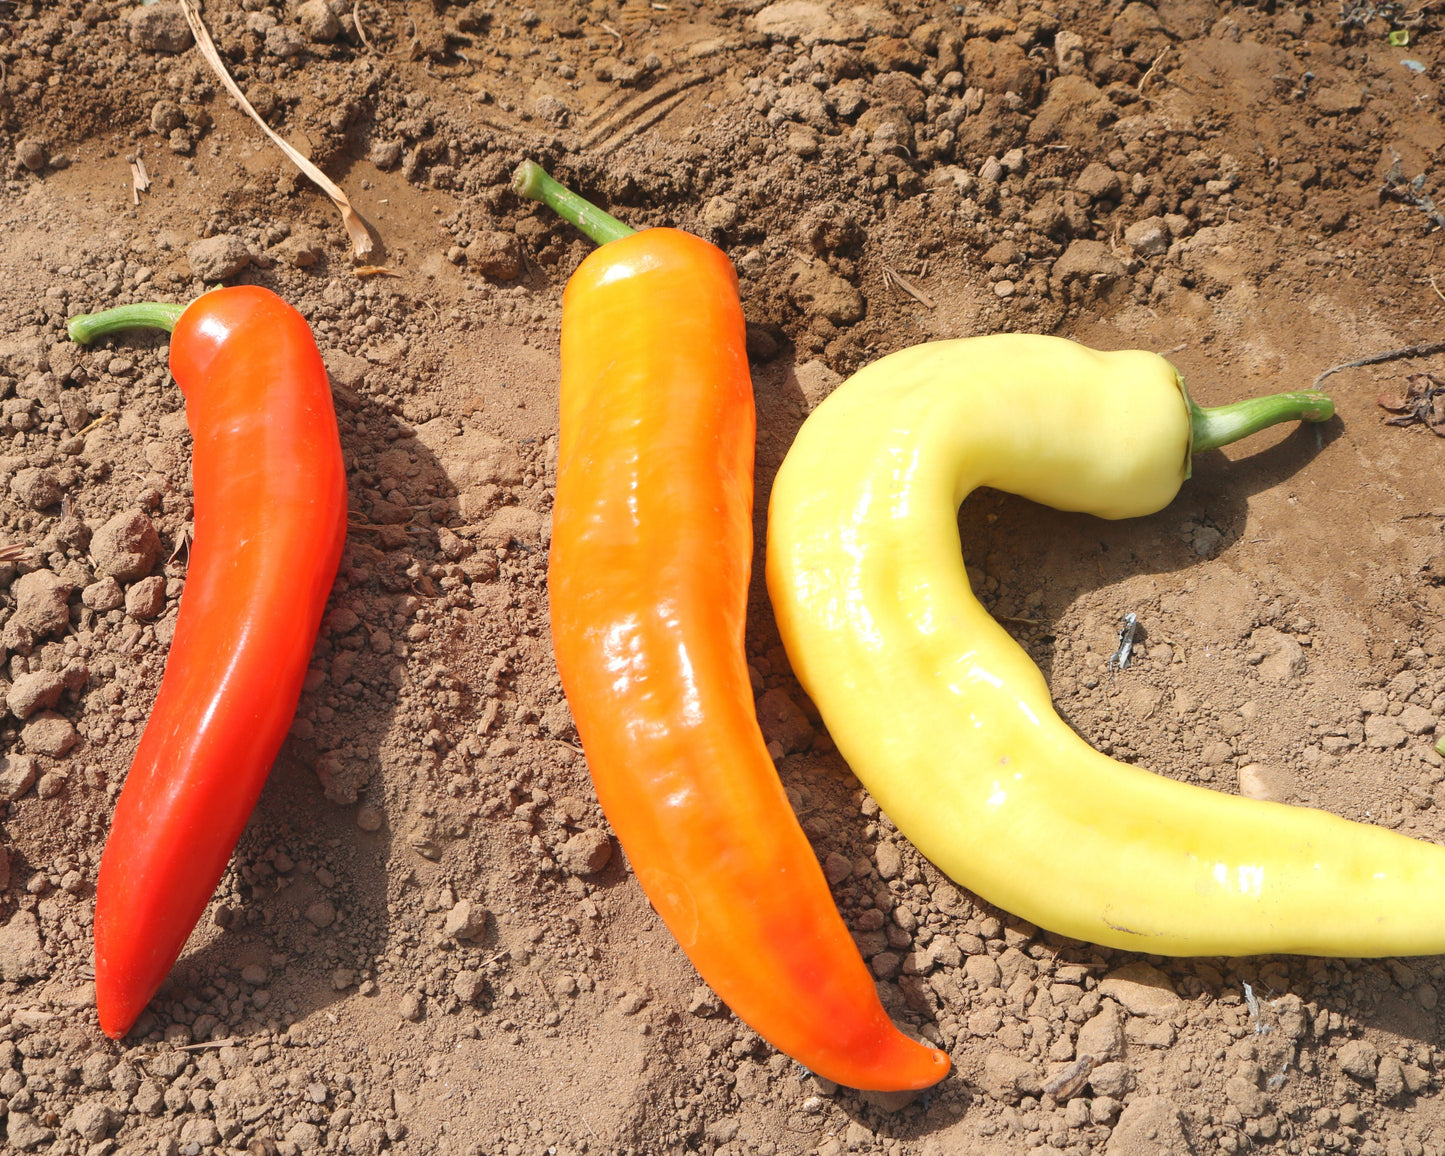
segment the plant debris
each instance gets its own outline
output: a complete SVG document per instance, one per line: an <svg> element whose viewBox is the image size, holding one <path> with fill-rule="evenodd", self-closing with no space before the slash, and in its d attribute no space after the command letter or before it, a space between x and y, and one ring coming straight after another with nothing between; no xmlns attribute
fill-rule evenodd
<svg viewBox="0 0 1445 1156"><path fill-rule="evenodd" d="M1407 376L1408 387L1405 396L1382 394L1378 399L1378 405L1397 416L1384 419L1386 424L1401 426L1424 424L1437 436L1445 437L1445 382L1430 373L1420 373Z"/></svg>

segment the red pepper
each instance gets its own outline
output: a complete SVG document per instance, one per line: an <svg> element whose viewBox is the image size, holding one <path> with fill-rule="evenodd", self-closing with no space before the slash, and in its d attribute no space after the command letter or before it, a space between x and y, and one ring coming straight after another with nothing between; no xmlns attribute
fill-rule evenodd
<svg viewBox="0 0 1445 1156"><path fill-rule="evenodd" d="M697 237L669 228L636 233L558 186L534 165L524 165L514 182L519 191L543 200L604 244L570 278L563 299L560 447L548 581L555 659L601 804L644 891L698 970L737 1015L775 1046L826 1078L861 1089L898 1090L929 1086L948 1073L948 1056L908 1039L893 1024L837 910L813 850L794 815L758 727L743 645L752 545L754 406L735 271L723 252Z"/></svg>
<svg viewBox="0 0 1445 1156"><path fill-rule="evenodd" d="M206 293L188 306L127 306L70 322L71 337L84 343L110 332L147 324L173 329L169 366L186 399L187 420L193 439L194 530L187 580L161 685L116 807L98 876L95 921L96 998L101 1027L109 1037L122 1038L160 986L216 888L292 721L346 533L347 490L336 419L324 364L304 318L273 292L244 285Z"/></svg>

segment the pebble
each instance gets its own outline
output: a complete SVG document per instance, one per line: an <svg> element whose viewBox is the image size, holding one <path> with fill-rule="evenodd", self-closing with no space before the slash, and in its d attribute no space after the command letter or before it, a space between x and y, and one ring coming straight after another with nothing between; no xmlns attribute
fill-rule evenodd
<svg viewBox="0 0 1445 1156"><path fill-rule="evenodd" d="M319 929L330 927L336 920L336 912L333 904L325 900L319 900L307 906L304 913L306 920Z"/></svg>
<svg viewBox="0 0 1445 1156"><path fill-rule="evenodd" d="M166 579L159 575L152 575L135 582L125 593L124 604L127 615L137 621L148 621L156 617L165 609Z"/></svg>
<svg viewBox="0 0 1445 1156"><path fill-rule="evenodd" d="M208 283L223 282L233 277L252 263L253 258L250 249L240 237L230 234L218 234L195 242L187 249L187 258L193 274L199 279Z"/></svg>
<svg viewBox="0 0 1445 1156"><path fill-rule="evenodd" d="M34 138L23 138L15 145L15 156L17 163L27 170L33 172L38 172L44 169L49 162L48 147L45 141Z"/></svg>
<svg viewBox="0 0 1445 1156"><path fill-rule="evenodd" d="M37 711L56 707L64 689L64 678L57 672L42 670L21 675L15 679L6 697L6 706L17 719L25 720Z"/></svg>
<svg viewBox="0 0 1445 1156"><path fill-rule="evenodd" d="M16 625L26 627L36 639L63 632L69 625L68 598L73 586L49 570L39 569L21 576L12 583L11 590L16 605L15 614L6 628Z"/></svg>
<svg viewBox="0 0 1445 1156"><path fill-rule="evenodd" d="M126 13L125 21L130 42L145 51L180 53L189 48L194 41L189 25L179 4L162 2L133 8Z"/></svg>
<svg viewBox="0 0 1445 1156"><path fill-rule="evenodd" d="M1015 1103L1025 1096L1036 1096L1042 1092L1042 1080L1029 1062L1008 1052L995 1050L985 1056L981 1084L987 1094L994 1099L1008 1103Z"/></svg>
<svg viewBox="0 0 1445 1156"><path fill-rule="evenodd" d="M1174 990L1171 982L1165 974L1147 963L1131 963L1109 973L1099 982L1099 995L1113 998L1129 1012L1134 1015L1162 1018L1171 1016L1183 1008L1183 1002Z"/></svg>
<svg viewBox="0 0 1445 1156"><path fill-rule="evenodd" d="M107 520L92 537L91 554L98 577L110 576L122 583L133 582L149 574L160 553L159 536L153 524L144 512L134 509L119 513Z"/></svg>
<svg viewBox="0 0 1445 1156"><path fill-rule="evenodd" d="M24 505L35 511L43 511L59 504L65 494L56 475L49 470L30 467L17 471L10 483L10 491Z"/></svg>
<svg viewBox="0 0 1445 1156"><path fill-rule="evenodd" d="M1369 1082L1374 1082L1380 1061L1380 1054L1377 1048L1366 1040L1357 1039L1345 1042L1336 1049L1335 1058L1341 1069L1347 1074L1358 1080Z"/></svg>
<svg viewBox="0 0 1445 1156"><path fill-rule="evenodd" d="M424 1013L422 996L418 993L413 991L408 991L402 995L398 1005L398 1012L402 1019L411 1022L419 1022L423 1017Z"/></svg>
<svg viewBox="0 0 1445 1156"><path fill-rule="evenodd" d="M462 899L456 903L446 915L443 928L446 935L459 940L469 940L478 938L483 934L489 917L487 909L469 899Z"/></svg>
<svg viewBox="0 0 1445 1156"><path fill-rule="evenodd" d="M1108 1144L1108 1153L1132 1156L1178 1156L1195 1150L1185 1130L1183 1115L1177 1105L1165 1096L1144 1096L1131 1101L1120 1114Z"/></svg>
<svg viewBox="0 0 1445 1156"><path fill-rule="evenodd" d="M519 277L524 269L520 241L512 234L494 230L486 230L474 237L466 247L466 259L469 267L480 274L501 281L511 281Z"/></svg>
<svg viewBox="0 0 1445 1156"><path fill-rule="evenodd" d="M556 849L556 861L561 869L571 875L586 876L595 874L603 870L611 860L612 850L611 842L606 832L595 828L590 828L578 832L570 837Z"/></svg>
<svg viewBox="0 0 1445 1156"><path fill-rule="evenodd" d="M54 758L61 758L68 754L80 740L72 722L67 718L53 711L43 711L28 720L20 733L27 751Z"/></svg>
<svg viewBox="0 0 1445 1156"><path fill-rule="evenodd" d="M1125 1042L1123 1022L1116 1004L1110 1001L1103 1004L1098 1012L1081 1026L1078 1033L1075 1051L1078 1056L1090 1055L1101 1065L1121 1058L1124 1052Z"/></svg>

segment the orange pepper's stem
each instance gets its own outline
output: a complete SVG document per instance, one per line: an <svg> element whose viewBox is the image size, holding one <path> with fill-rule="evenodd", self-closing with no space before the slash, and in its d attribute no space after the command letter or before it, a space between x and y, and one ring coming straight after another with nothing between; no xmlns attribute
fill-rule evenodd
<svg viewBox="0 0 1445 1156"><path fill-rule="evenodd" d="M533 161L525 160L515 170L512 181L512 189L521 196L544 203L565 220L581 229L587 236L600 245L632 235L636 231L559 183Z"/></svg>

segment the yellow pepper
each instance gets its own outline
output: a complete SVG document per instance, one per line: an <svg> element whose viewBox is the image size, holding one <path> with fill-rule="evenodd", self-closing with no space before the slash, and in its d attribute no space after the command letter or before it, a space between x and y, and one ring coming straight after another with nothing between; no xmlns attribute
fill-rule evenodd
<svg viewBox="0 0 1445 1156"><path fill-rule="evenodd" d="M806 420L771 489L767 583L788 656L844 758L901 832L945 873L984 899L1048 930L1105 945L1166 955L1302 954L1376 956L1445 952L1445 849L1317 810L1250 800L1182 783L1112 760L1092 748L1058 717L1040 671L973 597L963 565L955 511L970 491L986 485L1056 507L1114 519L1149 514L1167 505L1188 475L1191 452L1225 443L1278 420L1326 420L1334 406L1320 393L1289 394L1203 411L1190 402L1175 369L1161 357L1138 351L1099 353L1057 337L1002 335L924 344L883 358L847 380Z"/></svg>

